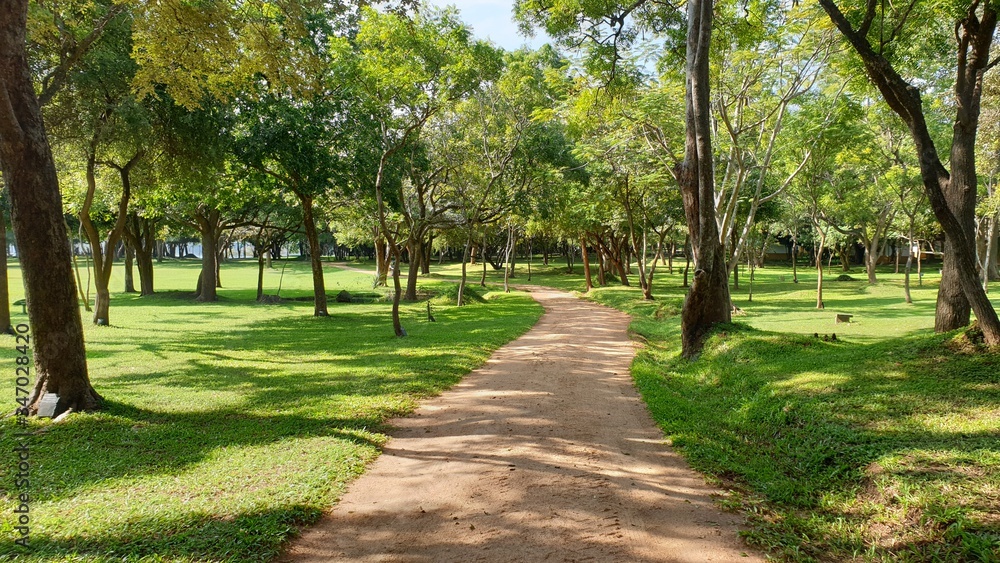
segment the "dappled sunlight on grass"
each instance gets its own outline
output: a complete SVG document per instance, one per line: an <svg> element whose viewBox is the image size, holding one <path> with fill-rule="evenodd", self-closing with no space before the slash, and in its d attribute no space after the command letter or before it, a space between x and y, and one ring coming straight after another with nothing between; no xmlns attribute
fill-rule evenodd
<svg viewBox="0 0 1000 563"><path fill-rule="evenodd" d="M412 411L420 398L440 393L487 359L493 350L526 331L540 315L540 307L523 294L502 295L462 308L439 304L433 309L437 322L427 322L425 304L404 304L401 315L409 337L393 337L388 303L330 303L330 317L315 318L310 300L255 304L256 263L227 263L223 268L219 303L195 303L184 289L197 277L197 267L183 262L157 266L157 296L112 295L111 327L86 326L90 374L94 386L108 401L101 413L71 416L64 424L32 420L33 503L32 553L18 553L10 542L0 548L0 559L13 556L25 561L138 559L153 557L166 561L269 560L298 525L314 521L378 452L385 439L385 420ZM291 261L285 268L281 297L311 296L309 264ZM331 269L327 275L327 292L371 292L371 276ZM1 421L0 448L10 451L12 419ZM4 498L0 533L12 534L8 496ZM267 273L268 293L275 293L282 264ZM8 480L10 464L3 465L3 479Z"/></svg>

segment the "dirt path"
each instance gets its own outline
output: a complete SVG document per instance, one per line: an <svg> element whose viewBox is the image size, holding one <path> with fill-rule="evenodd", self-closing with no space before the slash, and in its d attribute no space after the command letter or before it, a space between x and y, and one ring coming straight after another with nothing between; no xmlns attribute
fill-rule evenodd
<svg viewBox="0 0 1000 563"><path fill-rule="evenodd" d="M667 447L632 385L628 369L635 350L626 333L628 316L555 290L532 288L532 296L545 306L545 315L527 334L497 351L487 364L440 397L428 401L411 417L393 421L397 429L381 456L351 488L329 514L292 544L281 561L531 562L760 561L737 537L739 517L719 511L712 503L713 490Z"/></svg>

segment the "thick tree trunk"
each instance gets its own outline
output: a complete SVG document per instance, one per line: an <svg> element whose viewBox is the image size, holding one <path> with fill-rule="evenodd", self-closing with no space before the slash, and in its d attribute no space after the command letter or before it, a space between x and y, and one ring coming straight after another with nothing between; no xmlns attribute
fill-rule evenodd
<svg viewBox="0 0 1000 563"><path fill-rule="evenodd" d="M13 334L14 332L11 323L11 316L9 290L9 282L7 262L8 258L7 250L8 250L6 230L6 220L4 209L0 206L0 333Z"/></svg>
<svg viewBox="0 0 1000 563"><path fill-rule="evenodd" d="M868 283L872 285L877 284L876 269L878 257L877 252L873 251L866 243L865 252L865 262L867 278Z"/></svg>
<svg viewBox="0 0 1000 563"><path fill-rule="evenodd" d="M217 273L218 245L220 225L219 221L220 215L219 211L213 209L199 211L196 218L201 237L202 251L202 266L199 277L196 299L203 302L212 302L217 301L217 284L216 277Z"/></svg>
<svg viewBox="0 0 1000 563"><path fill-rule="evenodd" d="M158 247L162 247L163 243L155 239L155 229L156 221L146 217L141 217L132 211L128 216L122 234L127 243L134 251L136 265L138 270L141 296L146 296L154 294L154 280L153 275L154 253L162 258L163 252L156 252Z"/></svg>
<svg viewBox="0 0 1000 563"><path fill-rule="evenodd" d="M25 36L28 0L9 0L0 11L0 164L11 198L13 230L18 244L20 262L26 291L36 383L25 412L36 413L38 400L46 393L58 393L57 415L71 408L76 411L100 408L101 398L89 382L81 319L73 278L72 259L55 166L45 131L25 51Z"/></svg>
<svg viewBox="0 0 1000 563"><path fill-rule="evenodd" d="M696 270L682 310L682 355L692 359L700 353L709 330L716 324L731 322L731 310L725 249L720 240L716 221L714 189L714 160L711 146L709 53L711 41L713 2L709 0L691 0L688 4L687 62L686 71L686 134L685 157L677 175L682 193L685 212L694 251Z"/></svg>
<svg viewBox="0 0 1000 563"><path fill-rule="evenodd" d="M124 293L136 293L134 282L134 264L135 252L131 245L127 244L125 246L124 273Z"/></svg>
<svg viewBox="0 0 1000 563"><path fill-rule="evenodd" d="M309 247L314 291L314 316L321 317L328 316L327 300L322 261L322 250L320 245L313 215L313 199L308 195L298 194L303 210L303 221L305 228Z"/></svg>
<svg viewBox="0 0 1000 563"><path fill-rule="evenodd" d="M434 237L430 236L427 240L423 242L422 247L421 274L426 275L430 274L429 266L432 258L433 244Z"/></svg>
<svg viewBox="0 0 1000 563"><path fill-rule="evenodd" d="M376 263L376 286L385 287L387 283L389 264L389 259L387 247L385 240L380 237L375 240L374 244Z"/></svg>

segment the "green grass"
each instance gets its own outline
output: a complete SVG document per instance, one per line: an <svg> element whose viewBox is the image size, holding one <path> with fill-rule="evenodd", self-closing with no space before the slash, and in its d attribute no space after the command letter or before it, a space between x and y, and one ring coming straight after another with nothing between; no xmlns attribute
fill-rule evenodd
<svg viewBox="0 0 1000 563"><path fill-rule="evenodd" d="M684 296L679 274L657 276L654 302L644 302L638 289L610 286L593 290L586 297L632 314L634 336L646 344L633 362L632 375L650 410L670 442L697 469L733 492L722 503L748 516L747 541L786 561L1000 561L1000 355L973 349L959 334L933 335L933 313L939 276L935 268L913 292L914 304L904 303L901 275L879 270L879 284L831 281L839 272L836 267L825 285L826 310L815 310L815 272L800 270L800 284L793 284L790 268L773 266L756 271L753 302L748 302L746 276L733 300L747 313L735 324L722 327L709 339L702 357L693 362L679 358L679 315ZM543 268L535 263L531 282L573 290L583 290L579 264L574 275L566 274L564 265ZM835 324L836 312L855 314L853 324ZM520 270L518 282L526 282L526 271ZM854 271L853 277L865 280L864 272ZM1000 294L1000 285L992 285L992 295ZM834 332L838 341L824 341Z"/></svg>
<svg viewBox="0 0 1000 563"><path fill-rule="evenodd" d="M112 295L111 327L94 327L85 319L90 377L108 403L100 414L74 415L61 424L31 420L31 551L23 551L13 545L13 418L0 421L0 505L0 560L41 561L267 561L279 552L282 542L319 516L378 453L386 438L386 418L409 413L421 398L440 393L487 359L493 350L529 329L542 310L523 294L486 293L482 302L460 308L435 302L435 323L426 322L426 304L403 304L402 315L408 338L393 337L387 303L341 304L330 301L330 318L312 318L312 301L286 301L276 305L255 304L256 264L241 262L224 264L219 303L194 303L189 296L198 274L198 264L179 260L156 266L157 296ZM311 296L311 278L307 263L293 262L285 268L281 296L288 298ZM326 274L327 292L371 292L371 276L331 269ZM14 340L4 336L3 355L9 366L3 387L13 404ZM274 294L280 279L281 263L266 274L266 293ZM451 284L427 280L421 291L448 291ZM12 266L12 300L19 298L20 273ZM15 307L15 322L24 318Z"/></svg>

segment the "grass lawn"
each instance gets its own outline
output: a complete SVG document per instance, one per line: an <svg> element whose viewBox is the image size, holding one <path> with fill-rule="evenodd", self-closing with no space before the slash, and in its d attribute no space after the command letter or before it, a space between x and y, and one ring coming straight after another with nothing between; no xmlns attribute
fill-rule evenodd
<svg viewBox="0 0 1000 563"><path fill-rule="evenodd" d="M744 513L751 524L745 538L778 559L792 561L1000 561L1000 354L975 352L956 334L934 335L933 322L938 269L925 270L923 286L913 286L913 305L903 302L902 275L880 270L878 285L868 286L863 270L850 273L861 281L836 282L837 266L825 283L825 311L815 310L815 271L800 269L800 284L792 283L791 268L772 266L756 272L753 302L748 301L746 275L733 299L747 314L714 334L698 362L679 359L679 315L683 297L680 274L657 276L655 302L643 302L638 288L615 286L595 289L587 297L633 314L632 332L646 344L631 366L636 384L670 443L695 467L734 492L723 503ZM564 265L544 267L535 262L531 282L573 290L583 290L579 263L575 275L566 274ZM854 313L854 324L835 324L834 313ZM517 282L526 283L526 269L519 269ZM994 283L991 295L1000 297L1000 285ZM453 265L442 275L455 276ZM823 340L835 332L837 341Z"/></svg>
<svg viewBox="0 0 1000 563"><path fill-rule="evenodd" d="M281 297L307 299L266 306L255 304L256 263L238 262L223 265L219 303L194 303L189 297L199 271L195 261L174 261L157 265L155 297L112 294L111 327L94 327L84 312L90 376L95 387L107 400L106 409L98 414L74 415L61 424L33 419L30 439L31 551L13 546L14 418L0 419L0 537L0 561L267 561L298 527L315 521L375 456L386 439L386 418L411 412L419 399L442 392L485 361L493 350L526 331L540 315L542 309L523 294L486 293L484 301L460 308L435 300L435 323L427 322L424 302L401 307L407 339L393 337L387 302L341 304L330 300L330 318L312 318L311 277L307 263L289 262L282 281ZM325 277L330 296L342 290L371 293L371 276L329 268ZM8 364L3 387L14 410L14 339L4 336L1 356ZM276 293L282 266L266 273L266 293ZM21 298L20 272L11 266L12 301ZM421 289L447 292L452 284L428 282ZM120 267L111 287L122 287ZM15 321L26 319L15 306Z"/></svg>

